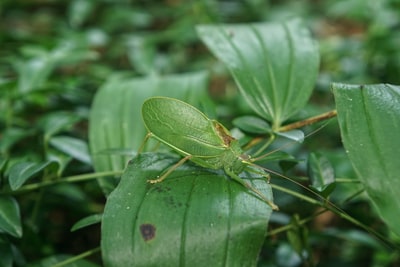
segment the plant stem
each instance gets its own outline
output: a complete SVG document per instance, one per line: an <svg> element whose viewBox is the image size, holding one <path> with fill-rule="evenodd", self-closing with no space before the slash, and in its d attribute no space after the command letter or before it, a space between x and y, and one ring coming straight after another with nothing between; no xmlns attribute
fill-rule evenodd
<svg viewBox="0 0 400 267"><path fill-rule="evenodd" d="M365 225L359 221L349 215L331 202L327 199L323 202L308 197L289 189L274 184L270 184L272 188L276 189L294 196L304 200L312 204L318 205L336 214L342 218L346 220L363 229L374 236L378 240L387 248L394 249L400 249L398 245L391 242L384 236L372 228Z"/></svg>
<svg viewBox="0 0 400 267"><path fill-rule="evenodd" d="M308 197L302 194L287 188L271 183L271 187L282 192L289 194L303 200L315 205L324 206L324 204L320 201L314 199L310 197Z"/></svg>
<svg viewBox="0 0 400 267"><path fill-rule="evenodd" d="M89 250L73 257L67 259L52 266L54 267L58 267L67 266L67 265L72 263L80 259L82 259L89 256L94 254L100 252L100 247L96 247L96 248Z"/></svg>
<svg viewBox="0 0 400 267"><path fill-rule="evenodd" d="M346 178L335 178L335 181L339 183L361 183L361 181L356 179Z"/></svg>
<svg viewBox="0 0 400 267"><path fill-rule="evenodd" d="M301 128L301 127L316 123L317 122L329 119L336 116L337 115L337 111L335 110L334 110L327 112L310 118L300 121L296 122L283 126L279 128L278 129L279 132L284 132L289 131L295 129Z"/></svg>
<svg viewBox="0 0 400 267"><path fill-rule="evenodd" d="M287 225L282 226L272 230L267 233L267 236L271 236L276 235L280 233L294 228L295 227L291 224L287 224ZM321 210L311 216L308 217L300 220L298 222L299 225L303 225L309 222L319 215L326 212L327 210L328 209L324 209L322 210Z"/></svg>
<svg viewBox="0 0 400 267"><path fill-rule="evenodd" d="M55 180L47 180L37 183L28 184L22 187L15 191L9 190L5 190L7 191L0 192L0 195L5 194L11 194L22 193L28 191L37 190L37 189L57 184L66 182L70 183L86 181L102 177L121 175L124 171L109 171L107 172L93 173L71 176Z"/></svg>
<svg viewBox="0 0 400 267"><path fill-rule="evenodd" d="M264 145L256 151L256 152L252 155L256 157L257 156L263 152L275 139L275 135L272 134Z"/></svg>

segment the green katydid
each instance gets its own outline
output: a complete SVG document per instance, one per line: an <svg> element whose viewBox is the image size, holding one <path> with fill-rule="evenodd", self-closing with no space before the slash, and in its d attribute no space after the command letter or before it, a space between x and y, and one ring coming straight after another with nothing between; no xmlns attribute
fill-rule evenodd
<svg viewBox="0 0 400 267"><path fill-rule="evenodd" d="M230 132L221 124L215 120L210 119L200 111L194 107L182 101L173 98L161 97L151 97L144 102L142 108L142 117L148 133L139 151L141 151L148 138L152 137L165 144L183 156L183 158L170 168L157 179L149 180L150 183L158 183L165 179L168 175L185 162L189 160L202 167L213 169L223 169L227 175L256 194L270 205L272 209L277 210L278 208L274 203L266 198L262 193L239 177L239 174L252 165L252 160L248 155L244 154L237 140L231 136ZM268 174L262 172L264 177L269 178Z"/></svg>

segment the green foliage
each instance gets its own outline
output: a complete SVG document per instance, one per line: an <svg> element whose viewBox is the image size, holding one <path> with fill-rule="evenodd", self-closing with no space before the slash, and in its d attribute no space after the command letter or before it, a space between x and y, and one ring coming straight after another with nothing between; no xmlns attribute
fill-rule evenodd
<svg viewBox="0 0 400 267"><path fill-rule="evenodd" d="M145 153L133 159L128 166L118 186L109 197L105 208L102 229L103 240L102 245L104 263L108 266L158 266L161 261L164 266L204 265L221 266L255 266L259 250L264 240L269 217L272 209L262 201L243 189L241 185L237 183L227 182L228 177L224 174L208 171L203 168L186 165L174 171L164 182L154 185L150 185L145 181L155 177L166 168L177 162L179 158L167 154ZM244 178L248 180L266 195L271 195L271 188L262 177L257 177L247 174ZM115 221L119 222L116 228Z"/></svg>
<svg viewBox="0 0 400 267"><path fill-rule="evenodd" d="M16 190L20 188L29 179L40 172L47 167L51 165L58 165L54 163L56 162L49 161L42 163L38 163L25 161L23 162L19 162L15 164L12 165L9 171L9 181L10 187L12 190Z"/></svg>
<svg viewBox="0 0 400 267"><path fill-rule="evenodd" d="M282 123L298 112L306 103L312 92L318 71L319 63L319 57L318 48L314 41L310 38L310 34L302 24L300 20L293 20L281 23L234 25L210 26L199 26L197 30L201 38L216 56L226 64L233 76L243 97L255 113L273 123L272 129L277 132Z"/></svg>
<svg viewBox="0 0 400 267"><path fill-rule="evenodd" d="M399 84L399 3L394 0L370 1L139 1L5 1L0 2L0 253L0 266L121 266L178 265L203 263L210 266L394 266L400 264L399 243L397 190L398 186L396 144L399 130L398 87L390 84ZM274 200L281 210L271 213L269 207L248 190L218 170L209 170L192 163L183 164L161 183L152 185L145 180L155 178L180 159L165 146L150 143L145 154L134 156L146 133L140 112L144 99L155 95L175 97L197 107L209 117L225 124L245 150L273 174L269 184L256 175L244 172L240 176ZM300 130L292 125L332 109L337 105L338 124L333 120L319 131L320 125L304 125ZM313 193L276 176L283 175L313 189ZM153 238L151 225L156 225L156 234ZM372 83L377 85L346 85ZM334 202L335 208L324 197ZM212 58L210 51L219 59Z"/></svg>
<svg viewBox="0 0 400 267"><path fill-rule="evenodd" d="M319 192L326 197L330 195L334 189L336 184L335 179L334 169L328 159L322 155L318 153L310 153L307 161L308 165L307 168L309 172L310 181L311 183L311 187Z"/></svg>
<svg viewBox="0 0 400 267"><path fill-rule="evenodd" d="M398 227L400 218L396 208L400 205L397 197L400 192L400 182L397 169L400 163L397 149L400 145L398 135L400 131L400 87L386 84L356 86L358 85L333 84L333 89L337 106L339 123L345 148L356 172L358 177L363 183L367 192L378 212L395 233L400 234ZM384 133L383 129L388 129Z"/></svg>

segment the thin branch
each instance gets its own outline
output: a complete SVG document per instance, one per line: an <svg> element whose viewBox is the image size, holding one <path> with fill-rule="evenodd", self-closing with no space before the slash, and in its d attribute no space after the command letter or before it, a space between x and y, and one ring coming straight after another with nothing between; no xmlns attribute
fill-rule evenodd
<svg viewBox="0 0 400 267"><path fill-rule="evenodd" d="M335 110L334 110L327 112L310 118L300 121L296 122L283 126L278 129L279 132L284 132L299 128L316 123L317 122L329 119L334 117L337 115L337 111Z"/></svg>

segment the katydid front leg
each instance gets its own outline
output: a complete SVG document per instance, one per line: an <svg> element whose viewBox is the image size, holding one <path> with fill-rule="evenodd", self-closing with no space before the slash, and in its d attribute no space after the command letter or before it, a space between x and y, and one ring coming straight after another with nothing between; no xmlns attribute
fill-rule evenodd
<svg viewBox="0 0 400 267"><path fill-rule="evenodd" d="M149 139L149 138L153 136L151 132L148 132L145 137L142 143L137 152L137 154L140 154L143 150L145 145Z"/></svg>
<svg viewBox="0 0 400 267"><path fill-rule="evenodd" d="M169 168L167 171L158 178L156 179L150 179L146 181L150 183L153 184L161 182L170 174L177 168L192 157L191 155L188 155ZM144 148L145 145L149 139L149 138L153 136L153 135L150 131L145 137L139 149L138 150L137 154L140 154Z"/></svg>
<svg viewBox="0 0 400 267"><path fill-rule="evenodd" d="M183 164L193 156L189 155L183 158L175 164L172 166L163 174L158 178L156 179L152 179L146 181L152 184L158 183L162 181L177 168Z"/></svg>
<svg viewBox="0 0 400 267"><path fill-rule="evenodd" d="M241 178L231 170L228 168L224 168L225 172L235 181L242 185L248 189L254 192L259 197L264 201L274 210L279 210L279 207L271 201L264 196L260 191L248 184Z"/></svg>

